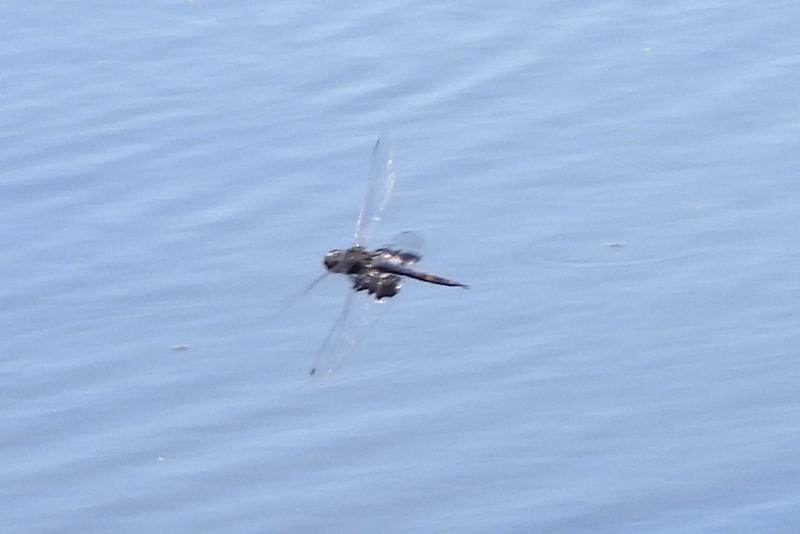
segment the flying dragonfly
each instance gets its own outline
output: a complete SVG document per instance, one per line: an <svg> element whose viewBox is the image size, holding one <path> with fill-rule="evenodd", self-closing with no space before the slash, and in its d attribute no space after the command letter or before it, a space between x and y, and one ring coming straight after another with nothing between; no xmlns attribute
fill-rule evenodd
<svg viewBox="0 0 800 534"><path fill-rule="evenodd" d="M405 279L409 278L444 286L468 288L465 284L433 274L416 270L412 266L422 259L423 240L416 233L408 231L401 233L387 244L375 249L370 249L367 244L389 201L393 191L396 177L391 146L386 140L379 138L373 150L366 194L356 222L353 244L347 248L330 250L324 257L323 261L326 271L313 285L330 273L347 275L352 286L346 298L343 310L322 345L309 374L317 376L325 376L333 372L342 362L349 352L363 337L373 322L379 317L382 306L399 292Z"/></svg>

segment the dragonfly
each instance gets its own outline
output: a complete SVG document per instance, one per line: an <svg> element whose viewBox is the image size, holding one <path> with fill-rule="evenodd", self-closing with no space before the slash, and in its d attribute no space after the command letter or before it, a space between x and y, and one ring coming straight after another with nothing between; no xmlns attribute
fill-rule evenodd
<svg viewBox="0 0 800 534"><path fill-rule="evenodd" d="M348 277L351 288L346 297L343 309L322 345L310 372L312 376L327 376L337 369L353 348L363 337L382 312L383 305L397 295L406 279L412 279L443 286L469 288L466 284L434 274L416 270L413 266L422 259L423 240L416 232L406 231L396 236L389 243L374 249L369 248L368 243L393 193L396 177L391 143L380 137L373 148L366 194L356 221L353 243L346 249L331 249L323 258L323 264L326 270L312 285L329 274L340 274Z"/></svg>

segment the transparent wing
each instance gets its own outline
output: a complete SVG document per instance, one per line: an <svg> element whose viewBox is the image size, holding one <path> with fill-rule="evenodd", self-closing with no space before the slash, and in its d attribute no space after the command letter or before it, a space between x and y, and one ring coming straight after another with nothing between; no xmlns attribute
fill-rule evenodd
<svg viewBox="0 0 800 534"><path fill-rule="evenodd" d="M285 299L279 311L280 313L284 313L298 301L304 297L310 292L324 279L331 273L327 272L324 272L305 287L302 291L294 293Z"/></svg>
<svg viewBox="0 0 800 534"><path fill-rule="evenodd" d="M399 263L405 265L414 264L422 259L424 250L424 241L420 235L412 231L404 231L391 239L387 244L382 246L379 250L382 254L381 260Z"/></svg>
<svg viewBox="0 0 800 534"><path fill-rule="evenodd" d="M320 348L310 373L315 378L324 378L328 376L341 366L353 349L364 337L381 316L389 299L378 301L364 293L359 293L349 290L342 312Z"/></svg>
<svg viewBox="0 0 800 534"><path fill-rule="evenodd" d="M373 233L375 225L380 219L381 215L389 201L395 184L395 171L391 143L384 138L379 138L373 150L368 178L367 192L356 223L355 234L355 245L363 246Z"/></svg>

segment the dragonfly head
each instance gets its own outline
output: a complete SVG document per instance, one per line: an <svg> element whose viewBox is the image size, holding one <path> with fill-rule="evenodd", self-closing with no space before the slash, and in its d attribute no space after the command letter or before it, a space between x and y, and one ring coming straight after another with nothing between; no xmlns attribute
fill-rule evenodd
<svg viewBox="0 0 800 534"><path fill-rule="evenodd" d="M327 270L332 272L336 272L337 267L342 263L344 256L343 251L337 249L333 249L328 252L325 256L323 262Z"/></svg>

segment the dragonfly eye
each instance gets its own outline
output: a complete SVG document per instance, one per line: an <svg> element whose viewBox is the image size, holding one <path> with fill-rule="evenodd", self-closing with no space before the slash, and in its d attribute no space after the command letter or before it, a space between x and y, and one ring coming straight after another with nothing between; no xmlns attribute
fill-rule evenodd
<svg viewBox="0 0 800 534"><path fill-rule="evenodd" d="M327 270L331 271L340 263L342 254L340 250L335 249L328 252L325 256L323 262Z"/></svg>

